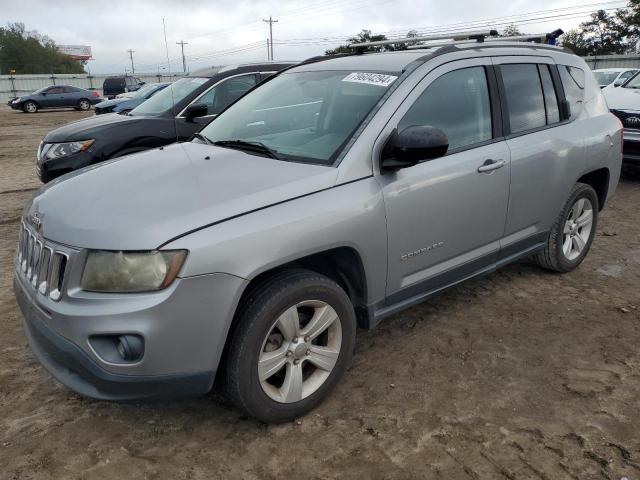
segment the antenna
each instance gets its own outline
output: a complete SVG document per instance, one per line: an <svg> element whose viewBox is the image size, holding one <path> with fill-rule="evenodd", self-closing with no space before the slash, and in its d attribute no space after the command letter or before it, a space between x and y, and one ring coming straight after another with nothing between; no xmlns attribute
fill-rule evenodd
<svg viewBox="0 0 640 480"><path fill-rule="evenodd" d="M170 88L172 100L172 112L174 127L174 132L176 137L176 141L179 141L177 124L175 116L176 115L175 110L175 101L173 88L173 84L170 84L168 88ZM171 71L168 46L166 30L165 18L163 16L162 20L164 37L166 57L167 61L168 73L170 76Z"/></svg>

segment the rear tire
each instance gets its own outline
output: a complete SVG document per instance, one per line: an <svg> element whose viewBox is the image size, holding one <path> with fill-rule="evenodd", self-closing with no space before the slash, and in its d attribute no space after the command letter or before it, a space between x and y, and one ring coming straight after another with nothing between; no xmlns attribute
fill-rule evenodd
<svg viewBox="0 0 640 480"><path fill-rule="evenodd" d="M573 188L567 201L553 226L546 245L544 249L534 255L533 260L540 266L548 270L565 273L573 270L581 264L589 251L595 235L597 224L599 208L598 196L593 188L589 184L577 183Z"/></svg>
<svg viewBox="0 0 640 480"><path fill-rule="evenodd" d="M225 390L228 397L240 410L266 423L279 423L295 419L311 411L325 399L346 371L352 356L355 342L356 320L353 305L344 290L328 277L306 270L289 270L276 275L255 289L248 296L238 312L237 327L231 336L225 370Z"/></svg>
<svg viewBox="0 0 640 480"><path fill-rule="evenodd" d="M38 110L38 106L35 102L31 101L28 101L24 103L22 108L25 113L36 113Z"/></svg>
<svg viewBox="0 0 640 480"><path fill-rule="evenodd" d="M78 109L82 111L88 111L91 107L91 103L86 99L80 99L78 102Z"/></svg>

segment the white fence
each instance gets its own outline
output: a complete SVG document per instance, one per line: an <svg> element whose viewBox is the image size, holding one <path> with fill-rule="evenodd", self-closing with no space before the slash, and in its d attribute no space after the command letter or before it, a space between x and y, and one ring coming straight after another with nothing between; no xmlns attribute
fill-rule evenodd
<svg viewBox="0 0 640 480"><path fill-rule="evenodd" d="M55 84L62 85L67 85L99 91L102 96L102 88L105 78L112 76L118 76L118 74L102 74L98 75L82 74L47 74L37 75L0 75L0 102L5 103L11 98L30 93L40 88ZM158 82L173 81L183 76L183 73L174 73L170 74L137 74L136 77L147 83Z"/></svg>

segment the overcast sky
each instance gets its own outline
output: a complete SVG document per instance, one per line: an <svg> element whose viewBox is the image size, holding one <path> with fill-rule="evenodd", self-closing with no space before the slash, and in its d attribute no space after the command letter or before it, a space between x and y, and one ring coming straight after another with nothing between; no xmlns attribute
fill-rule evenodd
<svg viewBox="0 0 640 480"><path fill-rule="evenodd" d="M167 62L161 18L165 18L171 71L182 71L180 47L176 42L182 40L189 43L185 46L188 68L267 60L268 25L261 20L271 15L279 21L273 26L275 59L295 60L321 54L327 49L344 42L345 38L365 28L377 33L398 35L414 29L422 33L436 29L456 29L467 23L489 20L499 29L512 20L516 20L521 30L530 33L550 31L559 27L567 30L578 25L592 10L624 6L624 1L539 0L535 1L461 0L447 2L432 0L316 0L244 1L222 0L109 0L100 2L87 0L0 0L0 23L23 22L28 30L36 30L51 37L58 44L91 45L94 58L87 67L94 73L116 73L130 67L128 49L132 48L136 73L166 71Z"/></svg>

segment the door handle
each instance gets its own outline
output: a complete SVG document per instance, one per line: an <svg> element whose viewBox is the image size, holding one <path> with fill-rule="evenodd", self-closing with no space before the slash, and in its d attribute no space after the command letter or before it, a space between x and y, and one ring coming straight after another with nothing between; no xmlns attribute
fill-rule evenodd
<svg viewBox="0 0 640 480"><path fill-rule="evenodd" d="M487 173L492 172L503 167L507 163L503 160L499 160L488 159L476 170L481 173Z"/></svg>

